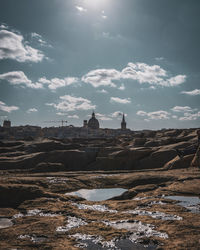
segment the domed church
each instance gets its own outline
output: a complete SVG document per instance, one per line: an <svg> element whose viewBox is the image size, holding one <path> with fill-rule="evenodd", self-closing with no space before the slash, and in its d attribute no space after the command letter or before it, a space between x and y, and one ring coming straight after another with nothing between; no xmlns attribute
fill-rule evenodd
<svg viewBox="0 0 200 250"><path fill-rule="evenodd" d="M95 114L93 111L92 116L89 120L88 123L88 128L95 129L99 129L99 121L95 118Z"/></svg>

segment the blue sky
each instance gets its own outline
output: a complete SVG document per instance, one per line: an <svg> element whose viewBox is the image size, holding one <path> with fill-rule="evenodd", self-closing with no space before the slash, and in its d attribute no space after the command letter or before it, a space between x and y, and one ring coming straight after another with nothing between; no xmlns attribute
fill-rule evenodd
<svg viewBox="0 0 200 250"><path fill-rule="evenodd" d="M69 125L82 126L82 119L88 119L94 109L101 127L120 128L121 113L125 112L128 127L136 130L143 129L180 128L199 127L200 113L200 88L199 84L200 74L199 70L200 42L200 4L199 0L81 0L0 0L0 111L1 121L6 118L10 119L13 125L23 125L28 124L44 126L61 125L57 123L45 123L45 121L54 121L67 120Z"/></svg>

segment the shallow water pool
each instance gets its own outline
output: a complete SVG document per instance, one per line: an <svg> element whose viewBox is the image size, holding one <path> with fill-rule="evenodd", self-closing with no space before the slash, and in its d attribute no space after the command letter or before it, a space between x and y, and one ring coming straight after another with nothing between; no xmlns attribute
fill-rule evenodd
<svg viewBox="0 0 200 250"><path fill-rule="evenodd" d="M90 201L100 201L109 199L113 197L118 196L127 191L127 189L119 188L110 188L108 189L81 189L77 191L68 193L65 193L65 195L70 195L77 196L81 197Z"/></svg>
<svg viewBox="0 0 200 250"><path fill-rule="evenodd" d="M178 201L178 205L180 205L190 210L191 212L196 213L200 213L200 199L199 197L183 196L167 196L164 198L173 200Z"/></svg>
<svg viewBox="0 0 200 250"><path fill-rule="evenodd" d="M10 219L6 218L0 218L0 229L7 228L13 226L13 223Z"/></svg>

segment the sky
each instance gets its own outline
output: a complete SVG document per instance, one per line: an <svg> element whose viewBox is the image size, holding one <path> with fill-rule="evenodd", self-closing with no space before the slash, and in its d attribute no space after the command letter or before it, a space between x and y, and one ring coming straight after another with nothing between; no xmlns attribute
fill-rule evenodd
<svg viewBox="0 0 200 250"><path fill-rule="evenodd" d="M200 114L200 45L200 0L194 0L61 0L0 0L0 117L1 125L4 119L10 119L13 126L24 125L28 124L42 126L61 126L61 120L67 121L67 125L82 126L84 120L89 118L94 110L102 128L120 128L122 113L126 115L127 127L133 130L172 128L199 128Z"/></svg>

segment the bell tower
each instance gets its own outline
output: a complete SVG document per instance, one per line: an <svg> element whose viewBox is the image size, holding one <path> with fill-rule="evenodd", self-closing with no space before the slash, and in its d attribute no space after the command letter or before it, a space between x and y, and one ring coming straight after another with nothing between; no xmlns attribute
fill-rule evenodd
<svg viewBox="0 0 200 250"><path fill-rule="evenodd" d="M126 130L126 123L124 113L123 114L121 125L121 130Z"/></svg>

